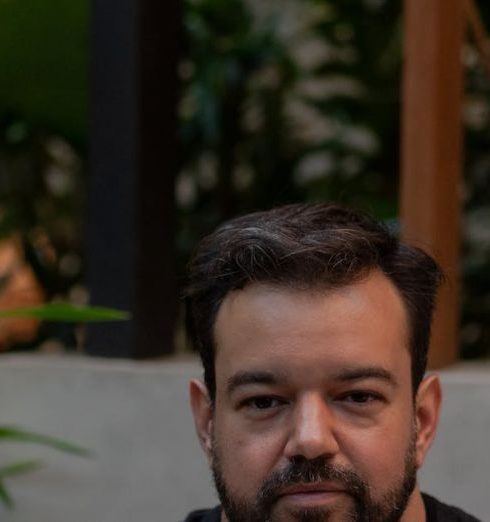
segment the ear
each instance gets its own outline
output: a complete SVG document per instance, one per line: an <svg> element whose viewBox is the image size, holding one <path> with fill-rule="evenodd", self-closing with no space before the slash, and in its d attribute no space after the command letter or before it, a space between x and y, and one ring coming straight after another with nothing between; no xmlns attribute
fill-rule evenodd
<svg viewBox="0 0 490 522"><path fill-rule="evenodd" d="M190 399L194 420L196 430L201 446L206 454L208 461L211 462L212 456L212 438L213 416L213 410L207 387L202 381L193 378L189 385Z"/></svg>
<svg viewBox="0 0 490 522"><path fill-rule="evenodd" d="M422 381L417 392L415 413L417 433L416 442L416 465L419 469L423 464L426 455L434 439L438 423L442 397L441 383L437 375L430 375Z"/></svg>

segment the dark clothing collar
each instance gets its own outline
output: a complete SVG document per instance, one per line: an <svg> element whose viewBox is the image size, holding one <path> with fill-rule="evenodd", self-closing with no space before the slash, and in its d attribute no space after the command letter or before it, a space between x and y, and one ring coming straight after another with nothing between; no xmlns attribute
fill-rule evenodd
<svg viewBox="0 0 490 522"><path fill-rule="evenodd" d="M427 516L427 522L482 522L470 515L460 509L452 506L447 505L426 494L422 494L423 499ZM218 506L211 510L200 510L192 512L183 522L220 522L221 518L221 508Z"/></svg>
<svg viewBox="0 0 490 522"><path fill-rule="evenodd" d="M426 494L422 494L427 516L427 522L482 522L470 515L469 515L460 509L452 506L447 505Z"/></svg>
<svg viewBox="0 0 490 522"><path fill-rule="evenodd" d="M222 507L218 506L211 510L200 510L192 512L185 520L184 522L220 522L221 518L221 508Z"/></svg>

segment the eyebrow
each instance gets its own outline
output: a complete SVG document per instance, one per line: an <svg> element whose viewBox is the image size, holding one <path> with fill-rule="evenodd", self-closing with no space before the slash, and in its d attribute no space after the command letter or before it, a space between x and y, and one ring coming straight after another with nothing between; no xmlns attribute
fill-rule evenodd
<svg viewBox="0 0 490 522"><path fill-rule="evenodd" d="M252 371L243 370L236 373L228 379L226 390L230 395L238 388L242 386L257 384L274 385L287 380L285 375L260 370ZM372 366L368 367L361 367L344 369L332 376L332 379L343 382L348 382L366 379L375 379L384 381L393 387L398 387L398 382L392 373L385 369L377 366Z"/></svg>
<svg viewBox="0 0 490 522"><path fill-rule="evenodd" d="M276 384L281 380L281 377L274 373L267 371L240 371L229 377L227 384L227 390L228 394L232 394L238 387L254 384L264 384L271 385Z"/></svg>
<svg viewBox="0 0 490 522"><path fill-rule="evenodd" d="M374 366L369 367L348 368L341 371L334 376L334 379L344 382L347 382L365 379L375 379L385 381L393 387L398 387L398 381L392 373L382 367Z"/></svg>

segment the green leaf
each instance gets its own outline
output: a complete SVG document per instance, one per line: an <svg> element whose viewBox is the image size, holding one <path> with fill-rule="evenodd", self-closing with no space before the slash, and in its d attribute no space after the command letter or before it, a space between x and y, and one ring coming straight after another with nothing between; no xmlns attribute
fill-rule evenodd
<svg viewBox="0 0 490 522"><path fill-rule="evenodd" d="M3 481L0 480L0 501L2 501L7 508L12 508L14 504L13 500L7 490L5 486Z"/></svg>
<svg viewBox="0 0 490 522"><path fill-rule="evenodd" d="M42 461L36 460L27 460L14 463L0 467L0 481L7 477L18 475L30 472L40 468L43 464Z"/></svg>
<svg viewBox="0 0 490 522"><path fill-rule="evenodd" d="M23 307L4 310L0 310L0 318L27 317L50 321L69 322L91 322L114 321L124 321L131 318L130 313L123 311L100 307L84 306L77 306L66 303L49 303L44 305L33 307Z"/></svg>
<svg viewBox="0 0 490 522"><path fill-rule="evenodd" d="M67 453L83 456L89 455L88 450L72 443L56 438L32 432L19 428L7 426L0 426L0 440L7 440L15 442L39 444L45 446Z"/></svg>

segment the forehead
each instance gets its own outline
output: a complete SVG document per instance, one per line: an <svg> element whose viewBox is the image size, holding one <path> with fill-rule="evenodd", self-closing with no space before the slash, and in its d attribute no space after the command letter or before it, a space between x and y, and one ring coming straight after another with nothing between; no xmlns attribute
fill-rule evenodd
<svg viewBox="0 0 490 522"><path fill-rule="evenodd" d="M229 294L224 300L219 310L214 329L216 356L215 360L217 381L243 369L270 370L288 372L321 372L324 376L329 370L336 371L358 364L379 366L391 371L407 371L410 367L410 357L408 347L408 323L406 310L398 291L388 278L379 272L373 272L361 281L335 290L323 291L298 290L262 284L253 284Z"/></svg>

